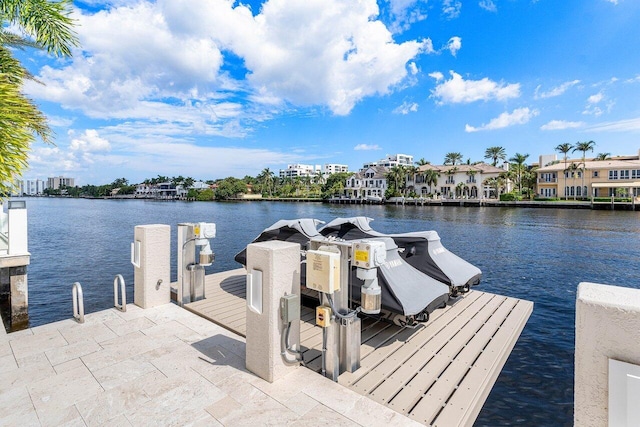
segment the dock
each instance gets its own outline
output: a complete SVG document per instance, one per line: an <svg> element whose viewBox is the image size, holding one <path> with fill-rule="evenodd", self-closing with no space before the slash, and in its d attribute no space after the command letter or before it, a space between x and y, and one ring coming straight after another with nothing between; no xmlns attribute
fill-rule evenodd
<svg viewBox="0 0 640 427"><path fill-rule="evenodd" d="M354 373L345 372L339 378L339 384L363 396L423 425L444 426L473 424L532 311L533 302L473 290L451 301L445 308L434 311L429 321L415 328L403 328L379 319L364 317L362 324L361 367ZM245 269L239 269L210 275L205 278L205 299L185 305L185 308L241 336L246 334ZM321 366L322 329L316 326L313 308L303 308L301 315L301 345L306 366L317 372Z"/></svg>

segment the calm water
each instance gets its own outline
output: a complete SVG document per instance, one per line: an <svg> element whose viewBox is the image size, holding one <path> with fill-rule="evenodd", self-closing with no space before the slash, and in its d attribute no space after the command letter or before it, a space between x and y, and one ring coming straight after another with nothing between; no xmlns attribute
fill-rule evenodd
<svg viewBox="0 0 640 427"><path fill-rule="evenodd" d="M382 232L393 233L432 229L440 233L444 246L482 269L483 279L479 290L535 301L534 311L475 425L571 425L573 410L573 360L575 299L578 282L585 281L640 288L640 213L579 210L372 206L277 203L198 203L100 200L28 199L29 247L32 257L29 273L30 323L34 326L71 317L71 284L77 280L83 284L86 312L108 309L113 303L113 277L122 273L127 283L128 301L132 300L133 270L129 260L134 225L159 223L172 225L172 259L175 259L176 223L208 221L217 223L218 234L213 246L217 256L215 264L207 271L216 272L239 267L232 257L265 228L280 219L311 217L327 221L339 216L367 215L375 219L374 228ZM172 265L172 281L177 276Z"/></svg>

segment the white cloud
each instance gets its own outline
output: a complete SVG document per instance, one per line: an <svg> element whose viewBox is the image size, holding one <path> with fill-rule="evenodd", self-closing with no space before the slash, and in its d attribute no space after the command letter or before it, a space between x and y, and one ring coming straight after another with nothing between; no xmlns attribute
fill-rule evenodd
<svg viewBox="0 0 640 427"><path fill-rule="evenodd" d="M289 107L327 106L335 115L347 115L362 98L392 92L414 70L408 65L418 54L434 52L430 39L395 43L389 30L377 18L379 11L376 1L325 0L321 1L269 0L263 4L259 14L254 16L249 7L226 0L158 0L157 2L141 1L92 13L75 13L82 50L77 51L69 64L60 68L44 67L38 76L47 86L30 84L26 87L30 95L39 99L60 103L65 109L78 109L93 118L145 119L157 121L156 112L161 111L166 119L176 114L197 127L218 127L227 120L254 120L277 113ZM247 71L245 80L237 81L221 68L224 61L223 51L230 51L242 59ZM212 110L230 110L234 113L231 119ZM235 102L226 101L230 92Z"/></svg>
<svg viewBox="0 0 640 427"><path fill-rule="evenodd" d="M381 150L381 146L380 148L377 144L374 145L366 144L362 143L364 144L359 144L354 147L354 150L359 151L379 150Z"/></svg>
<svg viewBox="0 0 640 427"><path fill-rule="evenodd" d="M619 4L618 3L618 0L606 0L606 1L611 3L615 5Z"/></svg>
<svg viewBox="0 0 640 427"><path fill-rule="evenodd" d="M589 97L587 100L587 103L590 104L597 104L601 102L604 98L604 94L601 92L598 93L590 96Z"/></svg>
<svg viewBox="0 0 640 427"><path fill-rule="evenodd" d="M572 129L579 128L585 126L584 122L569 121L557 120L553 120L540 127L541 130L551 131L556 130Z"/></svg>
<svg viewBox="0 0 640 427"><path fill-rule="evenodd" d="M474 127L467 124L464 131L469 133L486 130L494 130L509 127L515 125L525 124L540 113L536 110L531 110L528 108L519 108L510 113L505 112L496 118L492 119L488 124L484 124L479 127Z"/></svg>
<svg viewBox="0 0 640 427"><path fill-rule="evenodd" d="M457 53L461 48L462 46L461 42L461 38L457 36L455 36L450 38L447 44L447 49L450 51L451 55L455 57Z"/></svg>
<svg viewBox="0 0 640 427"><path fill-rule="evenodd" d="M410 113L411 112L417 112L418 110L419 105L417 103L413 102L409 102L405 101L402 105L399 106L393 110L393 113L398 114L406 115Z"/></svg>
<svg viewBox="0 0 640 427"><path fill-rule="evenodd" d="M111 148L109 141L100 137L97 130L93 129L86 129L84 134L72 139L69 148L73 151L92 152L105 151L109 151ZM76 133L72 130L68 132L71 137Z"/></svg>
<svg viewBox="0 0 640 427"><path fill-rule="evenodd" d="M458 18L461 12L462 4L459 0L443 0L442 13L447 19L453 19Z"/></svg>
<svg viewBox="0 0 640 427"><path fill-rule="evenodd" d="M399 44L393 41L391 32L379 21L374 19L379 12L376 0L353 1L345 0L306 1L284 0L272 0L263 4L259 15L255 16L244 6L221 11L209 0L189 0L166 0L173 12L167 16L184 15L184 10L199 10L198 14L180 22L180 27L210 35L222 46L242 57L249 72L247 79L252 87L264 89L275 96L298 106L325 105L336 115L347 115L357 102L368 96L387 93L407 76L407 63L424 51L429 52L430 41L409 41Z"/></svg>
<svg viewBox="0 0 640 427"><path fill-rule="evenodd" d="M486 101L494 99L502 101L520 96L520 85L517 83L513 84L497 83L486 78L479 80L464 80L462 76L450 70L451 79L438 84L432 92L432 96L437 99L439 103L443 104L452 103L469 103L477 101Z"/></svg>
<svg viewBox="0 0 640 427"><path fill-rule="evenodd" d="M393 20L390 26L391 32L398 33L409 29L412 24L425 20L427 17L427 6L428 0L387 0L390 6L390 11Z"/></svg>
<svg viewBox="0 0 640 427"><path fill-rule="evenodd" d="M419 71L419 70L415 62L410 62L408 65L409 71L411 74L412 75L416 75Z"/></svg>
<svg viewBox="0 0 640 427"><path fill-rule="evenodd" d="M535 96L534 94L535 99L542 99L554 97L559 96L565 93L569 89L574 86L580 83L580 80L575 80L571 81L565 82L564 83L545 92L539 92L541 87L542 86L538 86L535 91Z"/></svg>
<svg viewBox="0 0 640 427"><path fill-rule="evenodd" d="M596 94L589 96L587 100L587 103L583 112L584 115L592 115L597 117L601 115L605 112L611 112L615 104L615 101L610 100L604 105L601 104L605 101L607 96L601 91Z"/></svg>
<svg viewBox="0 0 640 427"><path fill-rule="evenodd" d="M636 118L628 119L610 122L606 122L594 125L587 128L588 131L601 132L635 132L640 131L640 117Z"/></svg>
<svg viewBox="0 0 640 427"><path fill-rule="evenodd" d="M89 152L71 149L72 141L67 147L63 141L58 141L58 146L35 146L30 153L29 164L32 170L37 170L38 176L45 177L69 173L84 178L76 181L81 185L85 183L99 184L111 182L122 175L122 170L126 170L126 177L132 182L141 181L155 176L159 173L171 176L183 175L201 179L222 178L230 176L256 175L264 166L277 167L287 163L301 162L301 155L289 152L280 152L264 148L224 147L205 147L164 132L164 129L155 129L151 126L139 130L137 126L120 125L96 130L111 141L111 152ZM215 168L212 169L212 163L215 159ZM245 159L251 159L250 164Z"/></svg>
<svg viewBox="0 0 640 427"><path fill-rule="evenodd" d="M493 0L482 0L478 3L481 8L491 12L497 12L497 8Z"/></svg>
<svg viewBox="0 0 640 427"><path fill-rule="evenodd" d="M436 71L434 72L428 74L428 75L436 80L436 82L438 82L444 79L444 75L440 72Z"/></svg>

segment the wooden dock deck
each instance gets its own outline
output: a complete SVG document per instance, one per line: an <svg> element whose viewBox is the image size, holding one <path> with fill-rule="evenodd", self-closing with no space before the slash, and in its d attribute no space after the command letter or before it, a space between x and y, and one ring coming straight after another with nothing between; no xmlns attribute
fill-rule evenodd
<svg viewBox="0 0 640 427"><path fill-rule="evenodd" d="M426 425L444 426L473 424L532 311L534 303L527 301L473 290L448 304L446 308L436 310L429 321L413 329L401 327L371 318L364 318L362 324L361 368L353 373L345 372L339 378L339 383L406 416ZM185 305L191 311L243 336L246 332L245 269L239 269L206 276L206 299ZM321 364L322 329L315 326L314 310L303 307L301 315L301 343L307 367L319 371Z"/></svg>

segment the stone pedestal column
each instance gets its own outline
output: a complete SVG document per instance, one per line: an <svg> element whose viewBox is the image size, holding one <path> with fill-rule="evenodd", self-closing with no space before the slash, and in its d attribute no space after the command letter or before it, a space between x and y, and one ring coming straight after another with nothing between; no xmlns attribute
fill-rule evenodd
<svg viewBox="0 0 640 427"><path fill-rule="evenodd" d="M270 241L250 244L247 249L247 270L249 275L254 269L262 272L261 303L257 309L247 306L246 313L246 365L247 369L269 382L273 382L300 365L296 363L290 364L285 362L281 354L281 338L287 325L284 325L280 317L280 298L285 295L294 294L300 295L300 244L278 241ZM290 344L299 350L300 332L300 320L292 321L289 337ZM259 287L254 285L252 292L256 292ZM294 359L290 354L289 359Z"/></svg>
<svg viewBox="0 0 640 427"><path fill-rule="evenodd" d="M139 267L134 265L134 303L143 308L149 308L170 303L170 225L153 224L155 225L143 225L135 227L134 236L134 248L139 247Z"/></svg>

